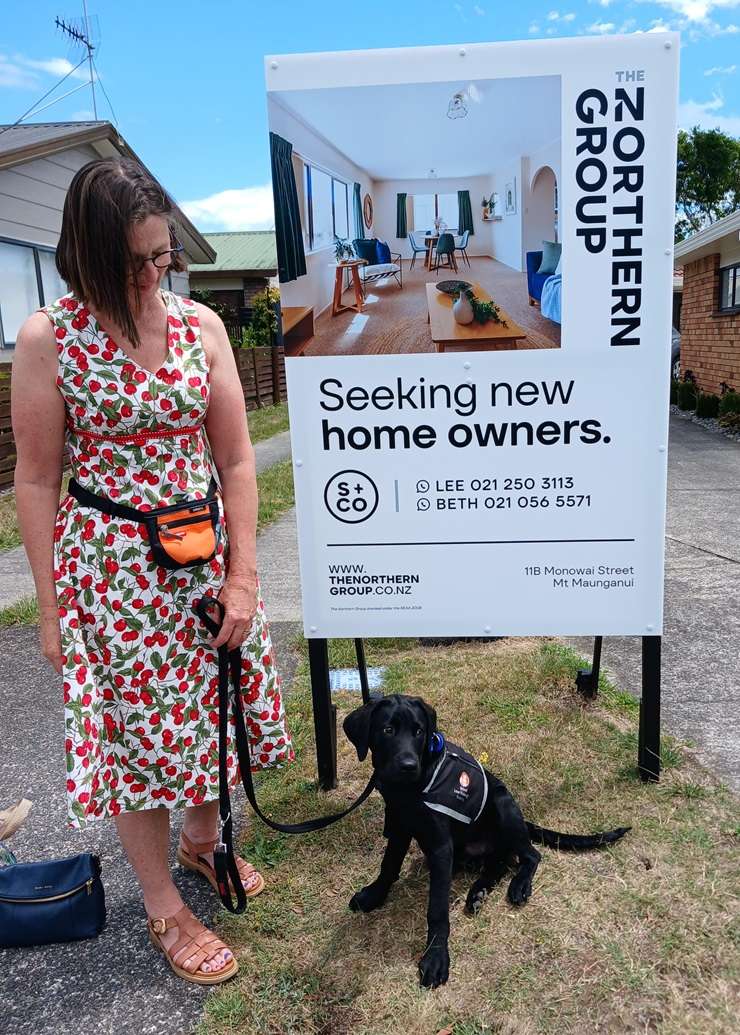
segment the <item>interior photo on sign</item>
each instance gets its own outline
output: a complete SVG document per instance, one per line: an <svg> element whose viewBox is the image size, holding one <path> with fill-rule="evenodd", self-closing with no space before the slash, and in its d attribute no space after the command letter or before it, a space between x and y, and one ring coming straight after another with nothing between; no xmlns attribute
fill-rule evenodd
<svg viewBox="0 0 740 1035"><path fill-rule="evenodd" d="M561 84L558 76L277 91L267 93L282 317L286 355L347 355L559 348L562 301L561 226L558 199L561 170Z"/></svg>

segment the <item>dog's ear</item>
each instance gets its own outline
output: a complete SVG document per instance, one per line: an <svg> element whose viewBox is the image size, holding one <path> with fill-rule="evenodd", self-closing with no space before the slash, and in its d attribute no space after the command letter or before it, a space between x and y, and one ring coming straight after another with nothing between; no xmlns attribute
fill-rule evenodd
<svg viewBox="0 0 740 1035"><path fill-rule="evenodd" d="M421 698L415 698L415 702L425 716L427 725L426 736L426 744L428 745L432 736L437 730L437 716L434 708Z"/></svg>
<svg viewBox="0 0 740 1035"><path fill-rule="evenodd" d="M370 726L373 713L377 702L373 700L350 713L343 722L343 729L350 742L355 746L359 760L363 761L367 755L369 747Z"/></svg>

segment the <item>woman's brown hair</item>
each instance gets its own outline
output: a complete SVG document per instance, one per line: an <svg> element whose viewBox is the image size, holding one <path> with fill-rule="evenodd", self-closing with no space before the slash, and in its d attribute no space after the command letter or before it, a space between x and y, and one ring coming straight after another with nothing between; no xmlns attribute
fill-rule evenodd
<svg viewBox="0 0 740 1035"><path fill-rule="evenodd" d="M134 269L134 259L129 248L128 231L133 224L153 215L160 215L171 220L175 208L173 200L155 179L136 161L123 158L110 158L92 161L81 168L75 175L68 190L64 205L61 232L56 251L56 264L60 275L77 298L111 317L135 347L140 343L128 293L129 279ZM185 267L173 253L170 269L180 270ZM139 298L135 276L133 284L137 305ZM175 240L170 221L170 241Z"/></svg>

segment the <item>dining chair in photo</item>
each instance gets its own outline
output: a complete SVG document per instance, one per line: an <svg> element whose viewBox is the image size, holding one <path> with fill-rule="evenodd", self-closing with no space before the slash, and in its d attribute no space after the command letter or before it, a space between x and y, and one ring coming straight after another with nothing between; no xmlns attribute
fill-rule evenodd
<svg viewBox="0 0 740 1035"><path fill-rule="evenodd" d="M453 235L449 233L442 233L437 242L434 258L434 268L436 274L441 266L458 271L457 264L455 258L455 241Z"/></svg>
<svg viewBox="0 0 740 1035"><path fill-rule="evenodd" d="M471 266L467 252L467 248L470 234L470 230L465 230L461 235L455 238L455 251L459 252L469 267Z"/></svg>
<svg viewBox="0 0 740 1035"><path fill-rule="evenodd" d="M417 241L414 232L408 232L408 238L412 251L412 260L409 269L413 269L416 257L417 254L426 255L427 249L426 245L420 245Z"/></svg>

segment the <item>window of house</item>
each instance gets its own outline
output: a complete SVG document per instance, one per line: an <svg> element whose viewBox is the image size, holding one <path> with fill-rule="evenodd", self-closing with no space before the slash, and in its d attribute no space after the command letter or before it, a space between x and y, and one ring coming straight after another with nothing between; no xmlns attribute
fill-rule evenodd
<svg viewBox="0 0 740 1035"><path fill-rule="evenodd" d="M459 210L457 192L442 194L431 194L413 195L413 232L421 234L434 228L435 219L439 217L447 226L448 230L455 232L459 221Z"/></svg>
<svg viewBox="0 0 740 1035"><path fill-rule="evenodd" d="M20 326L39 307L52 302L66 294L68 289L59 276L55 264L55 254L53 250L0 238L0 348L14 346Z"/></svg>
<svg viewBox="0 0 740 1035"><path fill-rule="evenodd" d="M720 296L719 307L720 311L733 311L740 308L740 263L720 270Z"/></svg>
<svg viewBox="0 0 740 1035"><path fill-rule="evenodd" d="M304 172L301 178L304 241L308 249L312 251L331 246L335 236L345 239L350 238L349 205L349 192L347 183L317 167L304 163Z"/></svg>

